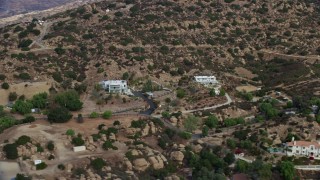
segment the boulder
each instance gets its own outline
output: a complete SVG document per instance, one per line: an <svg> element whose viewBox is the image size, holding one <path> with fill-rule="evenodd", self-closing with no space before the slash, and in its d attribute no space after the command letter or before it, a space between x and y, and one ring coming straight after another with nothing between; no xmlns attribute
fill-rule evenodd
<svg viewBox="0 0 320 180"><path fill-rule="evenodd" d="M109 141L110 140L116 141L116 137L114 133L110 133L109 137Z"/></svg>
<svg viewBox="0 0 320 180"><path fill-rule="evenodd" d="M172 116L170 119L170 121L175 127L177 125L178 119L176 117Z"/></svg>
<svg viewBox="0 0 320 180"><path fill-rule="evenodd" d="M140 159L137 159L133 161L134 167L135 170L140 171L144 171L148 168L150 164L145 160L147 159L142 158L138 158Z"/></svg>
<svg viewBox="0 0 320 180"><path fill-rule="evenodd" d="M126 128L125 131L126 129L126 134L130 135L134 135L138 130L135 128Z"/></svg>
<svg viewBox="0 0 320 180"><path fill-rule="evenodd" d="M133 150L132 148L131 153L133 156L138 156L140 154L138 150L134 149Z"/></svg>
<svg viewBox="0 0 320 180"><path fill-rule="evenodd" d="M197 142L199 144L203 144L204 142L200 139L198 139Z"/></svg>
<svg viewBox="0 0 320 180"><path fill-rule="evenodd" d="M184 151L185 149L185 145L181 144L180 145L179 143L178 148L180 151Z"/></svg>
<svg viewBox="0 0 320 180"><path fill-rule="evenodd" d="M180 151L173 151L172 153L171 151L170 158L175 161L182 162L184 158L184 154Z"/></svg>
<svg viewBox="0 0 320 180"><path fill-rule="evenodd" d="M180 178L179 177L175 175L170 175L172 176L165 177L164 180L180 180Z"/></svg>
<svg viewBox="0 0 320 180"><path fill-rule="evenodd" d="M103 141L107 141L107 138L105 134L103 134L102 133L101 138Z"/></svg>
<svg viewBox="0 0 320 180"><path fill-rule="evenodd" d="M157 130L153 122L150 122L150 130L152 134L155 134Z"/></svg>
<svg viewBox="0 0 320 180"><path fill-rule="evenodd" d="M166 157L164 155L160 154L159 157L161 158L164 163L168 162L167 161Z"/></svg>
<svg viewBox="0 0 320 180"><path fill-rule="evenodd" d="M157 157L152 156L148 158L149 161L153 168L157 170L160 169L162 169L164 166L164 164L161 158L162 157L155 156Z"/></svg>
<svg viewBox="0 0 320 180"><path fill-rule="evenodd" d="M92 143L93 145L94 141L92 136L88 136L88 141L91 145Z"/></svg>
<svg viewBox="0 0 320 180"><path fill-rule="evenodd" d="M110 166L106 166L104 169L108 172L111 172L112 168Z"/></svg>
<svg viewBox="0 0 320 180"><path fill-rule="evenodd" d="M129 176L134 176L134 172L132 171L125 171L125 173Z"/></svg>
<svg viewBox="0 0 320 180"><path fill-rule="evenodd" d="M192 147L193 151L196 153L202 152L200 151L204 148L199 144L197 145Z"/></svg>
<svg viewBox="0 0 320 180"><path fill-rule="evenodd" d="M126 160L125 163L126 167L128 171L132 171L133 167L131 162L128 160Z"/></svg>
<svg viewBox="0 0 320 180"><path fill-rule="evenodd" d="M66 170L69 174L72 170L73 168L73 165L71 164L67 164L66 166Z"/></svg>
<svg viewBox="0 0 320 180"><path fill-rule="evenodd" d="M143 129L141 133L142 137L145 136L147 136L148 135L150 130L150 126L147 124L144 129Z"/></svg>

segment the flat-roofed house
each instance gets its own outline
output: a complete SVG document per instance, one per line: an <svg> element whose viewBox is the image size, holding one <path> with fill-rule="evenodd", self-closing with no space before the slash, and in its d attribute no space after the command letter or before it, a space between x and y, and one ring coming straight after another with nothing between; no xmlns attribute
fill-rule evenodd
<svg viewBox="0 0 320 180"><path fill-rule="evenodd" d="M218 84L218 81L217 81L215 76L194 76L196 82L197 82L204 85L213 85Z"/></svg>
<svg viewBox="0 0 320 180"><path fill-rule="evenodd" d="M110 93L124 93L128 91L128 88L127 81L123 80L105 80L107 81L103 81L99 83L104 89Z"/></svg>
<svg viewBox="0 0 320 180"><path fill-rule="evenodd" d="M221 94L220 93L220 87L221 87L215 76L194 76L195 81L200 84L204 85L206 87L210 88L214 88L216 96L217 95Z"/></svg>

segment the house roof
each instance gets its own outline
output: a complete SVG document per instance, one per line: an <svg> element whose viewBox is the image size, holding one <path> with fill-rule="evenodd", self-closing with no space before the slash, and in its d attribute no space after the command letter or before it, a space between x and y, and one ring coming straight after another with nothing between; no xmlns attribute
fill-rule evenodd
<svg viewBox="0 0 320 180"><path fill-rule="evenodd" d="M215 80L215 76L193 76L197 79L208 78L214 78Z"/></svg>
<svg viewBox="0 0 320 180"><path fill-rule="evenodd" d="M103 81L100 83L111 85L116 85L127 84L127 81L123 80L106 80L108 81Z"/></svg>
<svg viewBox="0 0 320 180"><path fill-rule="evenodd" d="M317 142L302 141L291 141L292 142L287 142L287 145L290 146L296 146L309 147L311 145L316 146L314 147L320 148L320 144ZM295 142L295 144L293 143Z"/></svg>

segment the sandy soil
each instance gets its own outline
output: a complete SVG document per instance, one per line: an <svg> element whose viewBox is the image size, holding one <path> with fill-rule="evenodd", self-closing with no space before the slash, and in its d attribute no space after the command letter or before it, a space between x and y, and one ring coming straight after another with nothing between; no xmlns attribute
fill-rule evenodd
<svg viewBox="0 0 320 180"><path fill-rule="evenodd" d="M16 176L16 174L21 172L20 168L18 164L19 163L13 162L6 162L2 161L4 162L0 162L0 179L3 180L9 180Z"/></svg>
<svg viewBox="0 0 320 180"><path fill-rule="evenodd" d="M258 89L258 87L250 85L246 85L248 86L240 86L236 87L236 90L240 92L244 91L247 92L251 92L259 90Z"/></svg>
<svg viewBox="0 0 320 180"><path fill-rule="evenodd" d="M257 75L252 73L252 72L242 67L237 67L236 66L235 71L239 76L246 78L251 79L255 77L257 77Z"/></svg>
<svg viewBox="0 0 320 180"><path fill-rule="evenodd" d="M10 84L10 88L8 90L0 89L0 105L6 105L8 102L8 96L10 92L15 92L19 95L17 96L24 95L25 95L27 99L33 98L32 97L32 96L38 93L45 92L49 92L49 87L50 89L51 85L49 82L32 82L34 83L27 82L23 82L25 83L14 84Z"/></svg>

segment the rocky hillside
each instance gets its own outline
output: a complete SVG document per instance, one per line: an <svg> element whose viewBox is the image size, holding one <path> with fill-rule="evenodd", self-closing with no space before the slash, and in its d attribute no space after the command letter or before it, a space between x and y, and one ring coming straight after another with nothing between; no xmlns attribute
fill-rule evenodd
<svg viewBox="0 0 320 180"><path fill-rule="evenodd" d="M222 79L227 79L224 73L235 74L235 67L243 67L258 75L248 81L267 86L288 85L298 81L308 80L319 77L318 54L320 54L319 41L319 10L317 5L306 0L302 1L264 1L260 0L250 1L207 1L143 1L125 0L127 1L105 1L85 6L49 17L43 19L45 23L40 26L37 22L12 25L1 29L0 44L1 67L0 72L6 76L8 81L16 81L18 78L36 80L49 78L71 86L70 81L86 82L90 85L93 74L98 80L106 77L115 78L121 78L122 74L128 71L136 78L148 76L162 81L183 82L186 75L197 74L204 74L202 70L209 70ZM21 77L24 73L28 73L28 77Z"/></svg>

